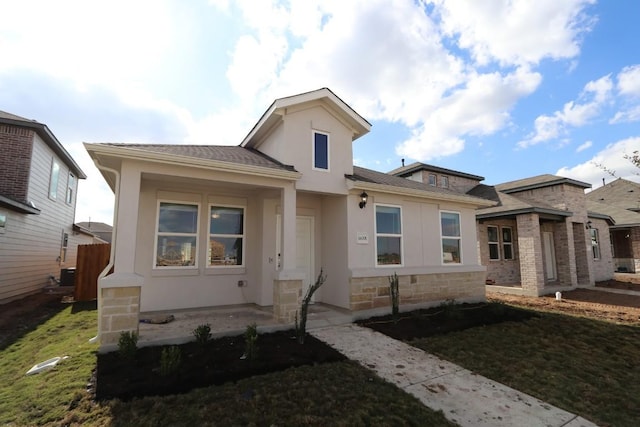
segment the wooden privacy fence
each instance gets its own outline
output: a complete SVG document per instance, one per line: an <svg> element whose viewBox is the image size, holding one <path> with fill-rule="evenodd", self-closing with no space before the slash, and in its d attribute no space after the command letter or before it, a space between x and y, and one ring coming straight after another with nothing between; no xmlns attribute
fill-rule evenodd
<svg viewBox="0 0 640 427"><path fill-rule="evenodd" d="M92 244L88 245L78 245L75 278L75 284L74 299L77 301L89 301L97 298L97 280L99 275L109 263L111 246L110 244Z"/></svg>

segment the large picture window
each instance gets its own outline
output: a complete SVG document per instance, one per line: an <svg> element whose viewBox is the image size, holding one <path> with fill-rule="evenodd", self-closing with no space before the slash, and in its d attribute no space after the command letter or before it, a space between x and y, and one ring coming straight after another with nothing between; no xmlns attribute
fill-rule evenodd
<svg viewBox="0 0 640 427"><path fill-rule="evenodd" d="M313 151L313 165L314 169L329 170L329 135L324 133L314 132L313 136L314 140Z"/></svg>
<svg viewBox="0 0 640 427"><path fill-rule="evenodd" d="M209 266L240 266L244 265L243 253L244 255L245 229L244 225L245 211L244 207L210 206L209 231L210 235L209 239L208 262Z"/></svg>
<svg viewBox="0 0 640 427"><path fill-rule="evenodd" d="M488 239L489 251L489 260L500 260L499 247L499 238L498 227L494 226L487 226Z"/></svg>
<svg viewBox="0 0 640 427"><path fill-rule="evenodd" d="M157 245L155 267L175 267L196 266L197 255L198 223L199 206L194 204L167 202L160 202L159 206L157 230Z"/></svg>
<svg viewBox="0 0 640 427"><path fill-rule="evenodd" d="M402 240L401 211L400 207L376 205L376 247L377 265L402 265Z"/></svg>
<svg viewBox="0 0 640 427"><path fill-rule="evenodd" d="M442 254L444 264L452 264L461 263L461 237L460 214L455 212L440 212L441 226Z"/></svg>

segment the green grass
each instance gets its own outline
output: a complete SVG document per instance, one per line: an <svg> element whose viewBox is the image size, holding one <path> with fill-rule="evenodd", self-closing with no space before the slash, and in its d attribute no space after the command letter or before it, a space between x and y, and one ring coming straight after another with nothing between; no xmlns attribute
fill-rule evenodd
<svg viewBox="0 0 640 427"><path fill-rule="evenodd" d="M186 394L161 397L148 397L125 402L114 400L97 403L93 401L86 388L96 363L96 346L87 342L95 334L97 312L77 303L64 309L13 342L0 351L0 425L93 425L97 426L196 425L413 425L451 426L442 414L428 409L416 399L377 377L370 371L351 361L289 369L285 371L251 378L229 384L198 389ZM69 356L52 370L26 377L25 373L32 365L56 356Z"/></svg>
<svg viewBox="0 0 640 427"><path fill-rule="evenodd" d="M416 340L410 344L458 364L477 373L539 398L559 407L587 418L600 425L627 426L640 426L640 326L624 326L589 319L541 312L541 317L533 318L523 322L509 322Z"/></svg>

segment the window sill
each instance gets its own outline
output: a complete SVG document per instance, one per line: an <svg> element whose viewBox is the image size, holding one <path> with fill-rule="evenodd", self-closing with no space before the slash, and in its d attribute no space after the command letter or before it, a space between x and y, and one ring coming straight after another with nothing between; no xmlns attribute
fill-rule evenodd
<svg viewBox="0 0 640 427"><path fill-rule="evenodd" d="M188 266L190 267L176 267L154 268L152 269L151 274L152 277L166 277L189 276L196 276L200 274L200 271L198 267Z"/></svg>

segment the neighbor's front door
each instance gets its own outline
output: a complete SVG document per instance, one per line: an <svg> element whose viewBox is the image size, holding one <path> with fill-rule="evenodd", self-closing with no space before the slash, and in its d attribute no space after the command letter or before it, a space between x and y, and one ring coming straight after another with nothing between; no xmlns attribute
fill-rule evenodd
<svg viewBox="0 0 640 427"><path fill-rule="evenodd" d="M296 220L296 268L305 271L305 277L303 280L302 292L304 297L314 278L314 241L313 237L314 225L314 218L309 216L298 216Z"/></svg>

